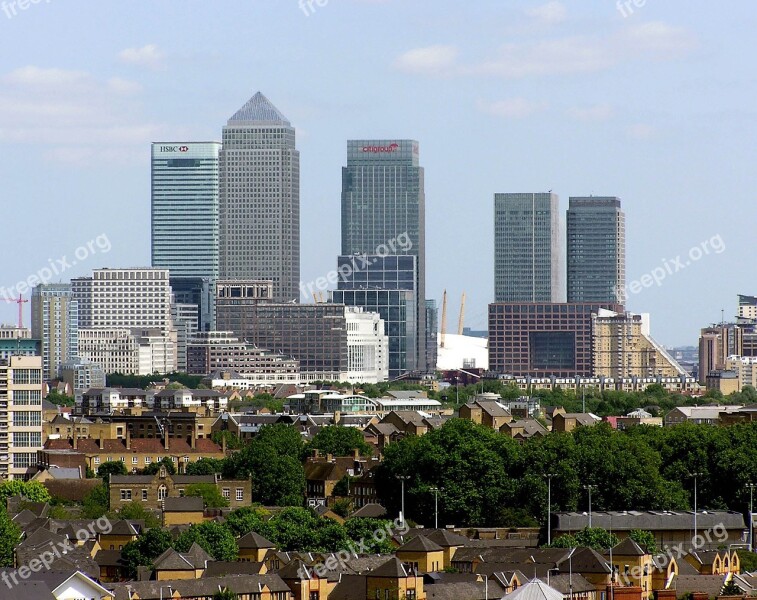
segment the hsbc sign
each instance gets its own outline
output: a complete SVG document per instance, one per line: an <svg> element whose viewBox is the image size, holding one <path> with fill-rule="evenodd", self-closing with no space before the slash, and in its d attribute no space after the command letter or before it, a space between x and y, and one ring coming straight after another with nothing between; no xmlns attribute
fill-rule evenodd
<svg viewBox="0 0 757 600"><path fill-rule="evenodd" d="M171 153L178 152L183 153L188 151L189 147L185 145L176 145L172 146L160 146L158 151L163 152Z"/></svg>

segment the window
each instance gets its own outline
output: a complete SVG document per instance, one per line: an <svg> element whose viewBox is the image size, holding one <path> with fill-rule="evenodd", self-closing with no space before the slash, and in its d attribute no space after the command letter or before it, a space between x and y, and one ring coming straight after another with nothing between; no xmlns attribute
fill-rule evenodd
<svg viewBox="0 0 757 600"><path fill-rule="evenodd" d="M142 501L147 501L148 499L148 490L146 489L142 489L141 494L142 492Z"/></svg>
<svg viewBox="0 0 757 600"><path fill-rule="evenodd" d="M415 600L416 598L416 593L415 589L408 589L406 592L406 599L409 600Z"/></svg>
<svg viewBox="0 0 757 600"><path fill-rule="evenodd" d="M138 464L138 458L137 456L133 456L132 459L132 464Z"/></svg>
<svg viewBox="0 0 757 600"><path fill-rule="evenodd" d="M236 501L240 502L244 500L244 489L242 488L236 488Z"/></svg>
<svg viewBox="0 0 757 600"><path fill-rule="evenodd" d="M100 465L100 458L99 456L95 456L93 460L94 464Z"/></svg>
<svg viewBox="0 0 757 600"><path fill-rule="evenodd" d="M121 501L131 501L132 497L132 491L129 489L121 489L120 492L120 497Z"/></svg>
<svg viewBox="0 0 757 600"><path fill-rule="evenodd" d="M41 433L37 432L17 432L13 434L13 445L17 447L36 447L41 446Z"/></svg>
<svg viewBox="0 0 757 600"><path fill-rule="evenodd" d="M167 496L167 489L165 485L161 485L158 489L158 500L160 501L164 500Z"/></svg>
<svg viewBox="0 0 757 600"><path fill-rule="evenodd" d="M180 497L184 497L185 495L185 490L183 489L179 489L178 492Z"/></svg>
<svg viewBox="0 0 757 600"><path fill-rule="evenodd" d="M151 457L147 456L145 456L144 459L144 463L148 465L151 464L152 460Z"/></svg>
<svg viewBox="0 0 757 600"><path fill-rule="evenodd" d="M13 411L13 425L19 427L32 427L41 425L41 412L25 412Z"/></svg>
<svg viewBox="0 0 757 600"><path fill-rule="evenodd" d="M20 468L27 468L37 463L37 457L36 453L13 453L13 466Z"/></svg>
<svg viewBox="0 0 757 600"><path fill-rule="evenodd" d="M230 497L230 490L229 488L225 488L222 490L222 494L224 498L229 499Z"/></svg>

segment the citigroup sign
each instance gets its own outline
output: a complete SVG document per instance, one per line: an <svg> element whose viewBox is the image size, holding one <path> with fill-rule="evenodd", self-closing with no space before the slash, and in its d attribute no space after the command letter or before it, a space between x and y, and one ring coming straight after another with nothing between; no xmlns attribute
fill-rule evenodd
<svg viewBox="0 0 757 600"><path fill-rule="evenodd" d="M386 153L387 154L394 153L400 150L400 145L396 143L393 143L387 146L365 146L361 149L363 153L380 154Z"/></svg>

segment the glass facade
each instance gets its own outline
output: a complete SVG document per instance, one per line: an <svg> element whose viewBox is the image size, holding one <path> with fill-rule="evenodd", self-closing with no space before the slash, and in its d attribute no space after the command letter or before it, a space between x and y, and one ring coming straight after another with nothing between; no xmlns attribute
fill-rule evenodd
<svg viewBox="0 0 757 600"><path fill-rule="evenodd" d="M509 193L495 195L494 229L495 251L495 302L559 302L565 298L562 286L563 248L561 242L561 234L558 195L550 193Z"/></svg>
<svg viewBox="0 0 757 600"><path fill-rule="evenodd" d="M369 256L375 262L350 271L349 276L340 278L334 301L378 311L385 321L389 340L389 373L392 378L408 371L426 371L436 367L426 362L425 248L425 209L424 170L419 164L419 144L413 140L349 140L348 145L348 159L342 173L342 254L338 259L340 267L352 263L356 255ZM409 256L414 258L412 270L407 269Z"/></svg>
<svg viewBox="0 0 757 600"><path fill-rule="evenodd" d="M366 255L357 260L355 256L340 256L338 270L343 276L339 283L339 288L331 294L335 303L350 306L359 306L370 312L377 312L383 320L388 341L389 361L389 377L393 378L418 368L411 360L418 354L417 346L419 339L417 284L417 256L388 256Z"/></svg>
<svg viewBox="0 0 757 600"><path fill-rule="evenodd" d="M570 197L567 215L567 284L568 302L619 302L624 304L625 272L625 216L621 209L621 200L615 197Z"/></svg>
<svg viewBox="0 0 757 600"><path fill-rule="evenodd" d="M200 143L161 143L152 143L152 266L169 269L172 277L217 278L219 266L219 162L220 143L214 142Z"/></svg>

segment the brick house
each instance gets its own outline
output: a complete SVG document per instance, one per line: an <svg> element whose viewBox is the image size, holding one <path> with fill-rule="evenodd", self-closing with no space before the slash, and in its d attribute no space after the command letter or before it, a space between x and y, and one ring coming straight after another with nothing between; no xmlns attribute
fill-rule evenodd
<svg viewBox="0 0 757 600"><path fill-rule="evenodd" d="M187 486L195 484L211 484L216 486L221 494L229 501L229 506L233 509L252 505L252 486L250 480L222 480L219 474L194 476L184 475L169 475L163 467L156 475L141 475L111 476L109 490L111 508L115 510L125 503L133 501L141 502L146 509L163 509L163 500L169 497L175 498L183 496Z"/></svg>

